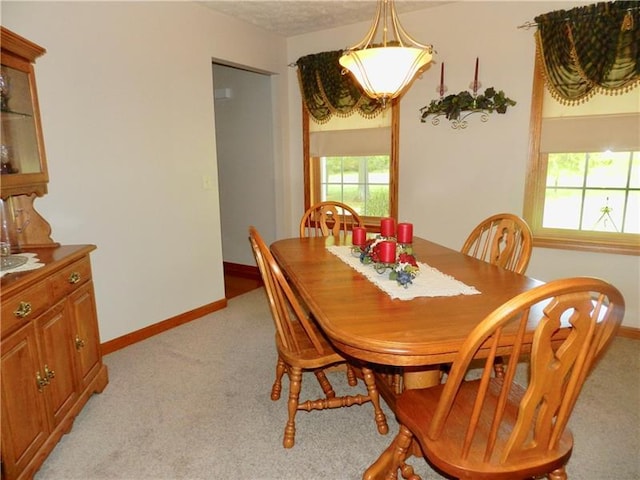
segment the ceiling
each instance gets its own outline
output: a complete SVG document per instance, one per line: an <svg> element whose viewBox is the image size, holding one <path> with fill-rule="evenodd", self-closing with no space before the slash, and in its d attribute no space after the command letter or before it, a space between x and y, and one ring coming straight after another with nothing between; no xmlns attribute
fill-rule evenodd
<svg viewBox="0 0 640 480"><path fill-rule="evenodd" d="M274 33L287 37L318 31L365 21L373 21L377 2L373 0L308 0L304 1L292 0L271 1L267 0L215 0L198 2L216 11L238 18ZM407 12L428 8L451 2L447 1L423 0L397 0L395 4L397 13L401 14Z"/></svg>

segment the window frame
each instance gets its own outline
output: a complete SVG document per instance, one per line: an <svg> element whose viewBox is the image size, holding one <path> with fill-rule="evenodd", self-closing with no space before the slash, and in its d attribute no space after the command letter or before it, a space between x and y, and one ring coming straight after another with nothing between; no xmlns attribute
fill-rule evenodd
<svg viewBox="0 0 640 480"><path fill-rule="evenodd" d="M389 217L398 218L398 191L399 169L399 131L400 103L398 99L393 99L389 108L392 108L391 125L391 141L389 173ZM313 198L317 197L317 190L319 185L312 185L311 178L320 178L320 162L311 162L312 158L310 155L309 114L302 104L303 148L304 201L304 211L311 207ZM380 217L366 216L362 215L361 218L368 230L372 232L378 232L380 227Z"/></svg>
<svg viewBox="0 0 640 480"><path fill-rule="evenodd" d="M542 127L544 88L545 88L540 58L536 48L532 95L530 125L529 159L526 175L523 214L533 233L533 246L538 247L633 255L640 255L640 235L634 234L572 230L568 229L546 228L542 227L547 171L547 155L541 155L540 150Z"/></svg>

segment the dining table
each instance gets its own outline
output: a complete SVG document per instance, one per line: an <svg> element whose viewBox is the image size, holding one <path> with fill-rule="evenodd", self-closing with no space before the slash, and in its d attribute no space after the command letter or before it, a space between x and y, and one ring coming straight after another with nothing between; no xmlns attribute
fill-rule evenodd
<svg viewBox="0 0 640 480"><path fill-rule="evenodd" d="M413 282L399 287L389 274L391 270L383 265L363 263L362 248L351 245L351 236L292 238L278 240L271 244L270 249L290 283L306 304L318 325L336 349L347 358L366 363L376 374L376 382L381 395L394 412L395 402L404 389L429 387L440 382L444 365L452 362L469 333L490 313L514 296L541 285L542 281L499 267L434 242L414 236L410 248L419 268L419 273ZM568 329L561 329L553 335L559 341L566 337ZM497 350L508 354L508 343ZM379 465L372 470L384 471L384 465ZM529 344L534 340L531 334Z"/></svg>
<svg viewBox="0 0 640 480"><path fill-rule="evenodd" d="M469 333L486 315L511 298L544 282L493 265L423 238L413 237L412 251L420 266L419 276L432 277L433 272L440 275L430 279L425 287L409 284L399 289L413 299L394 298L382 288L397 283L389 278L389 270L378 273L373 265L362 265L358 272L358 249L353 249L350 236L330 237L289 238L275 241L269 248L292 285L306 304L319 326L337 350L346 356L381 367L376 371L401 371L402 386L391 385L389 381L381 382L381 393L393 410L396 396L404 389L429 386L439 381L440 365L451 362ZM463 286L464 293L442 290L438 283L455 280ZM383 375L386 380L399 377Z"/></svg>

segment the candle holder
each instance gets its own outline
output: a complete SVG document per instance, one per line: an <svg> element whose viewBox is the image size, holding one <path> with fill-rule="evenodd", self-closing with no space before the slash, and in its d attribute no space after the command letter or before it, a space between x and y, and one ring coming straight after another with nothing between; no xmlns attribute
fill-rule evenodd
<svg viewBox="0 0 640 480"><path fill-rule="evenodd" d="M379 274L384 274L388 268L392 270L396 267L396 263L390 263L378 262L373 265L374 270Z"/></svg>
<svg viewBox="0 0 640 480"><path fill-rule="evenodd" d="M351 252L354 256L359 257L361 263L367 265L372 265L373 269L379 274L383 274L389 271L389 279L395 281L400 285L407 289L419 272L419 267L413 252L413 248L412 243L397 243L395 237L384 237L380 235L375 238L368 240L364 247L354 246L351 247ZM384 252L381 247L383 242L389 242L394 244L394 262L384 261L385 255L389 255L390 252Z"/></svg>
<svg viewBox="0 0 640 480"><path fill-rule="evenodd" d="M435 90L439 93L439 99L433 100L427 105L420 109L422 123L426 123L427 117L432 116L431 123L436 126L440 124L440 117L444 117L451 122L452 129L464 129L468 126L467 117L479 113L481 122L487 122L491 113L505 114L509 106L515 106L517 102L507 97L503 90L497 91L492 87L487 88L483 93L478 93L483 84L479 81L479 58L476 58L474 76L469 86L469 91L463 91L459 93L445 96L446 88L444 81L444 63L442 63L440 83Z"/></svg>

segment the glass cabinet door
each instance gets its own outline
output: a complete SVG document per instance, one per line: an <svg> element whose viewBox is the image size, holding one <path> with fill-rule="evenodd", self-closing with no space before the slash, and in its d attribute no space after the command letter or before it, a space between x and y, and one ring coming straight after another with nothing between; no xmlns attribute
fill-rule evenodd
<svg viewBox="0 0 640 480"><path fill-rule="evenodd" d="M33 63L35 59L34 53L38 55L44 53L43 49L29 42L24 49L14 42L22 38L2 28L2 52L0 72L0 105L1 109L0 162L0 190L2 198L15 195L30 194L41 196L47 192L48 177L41 128ZM5 37L10 34L10 41L5 43Z"/></svg>

